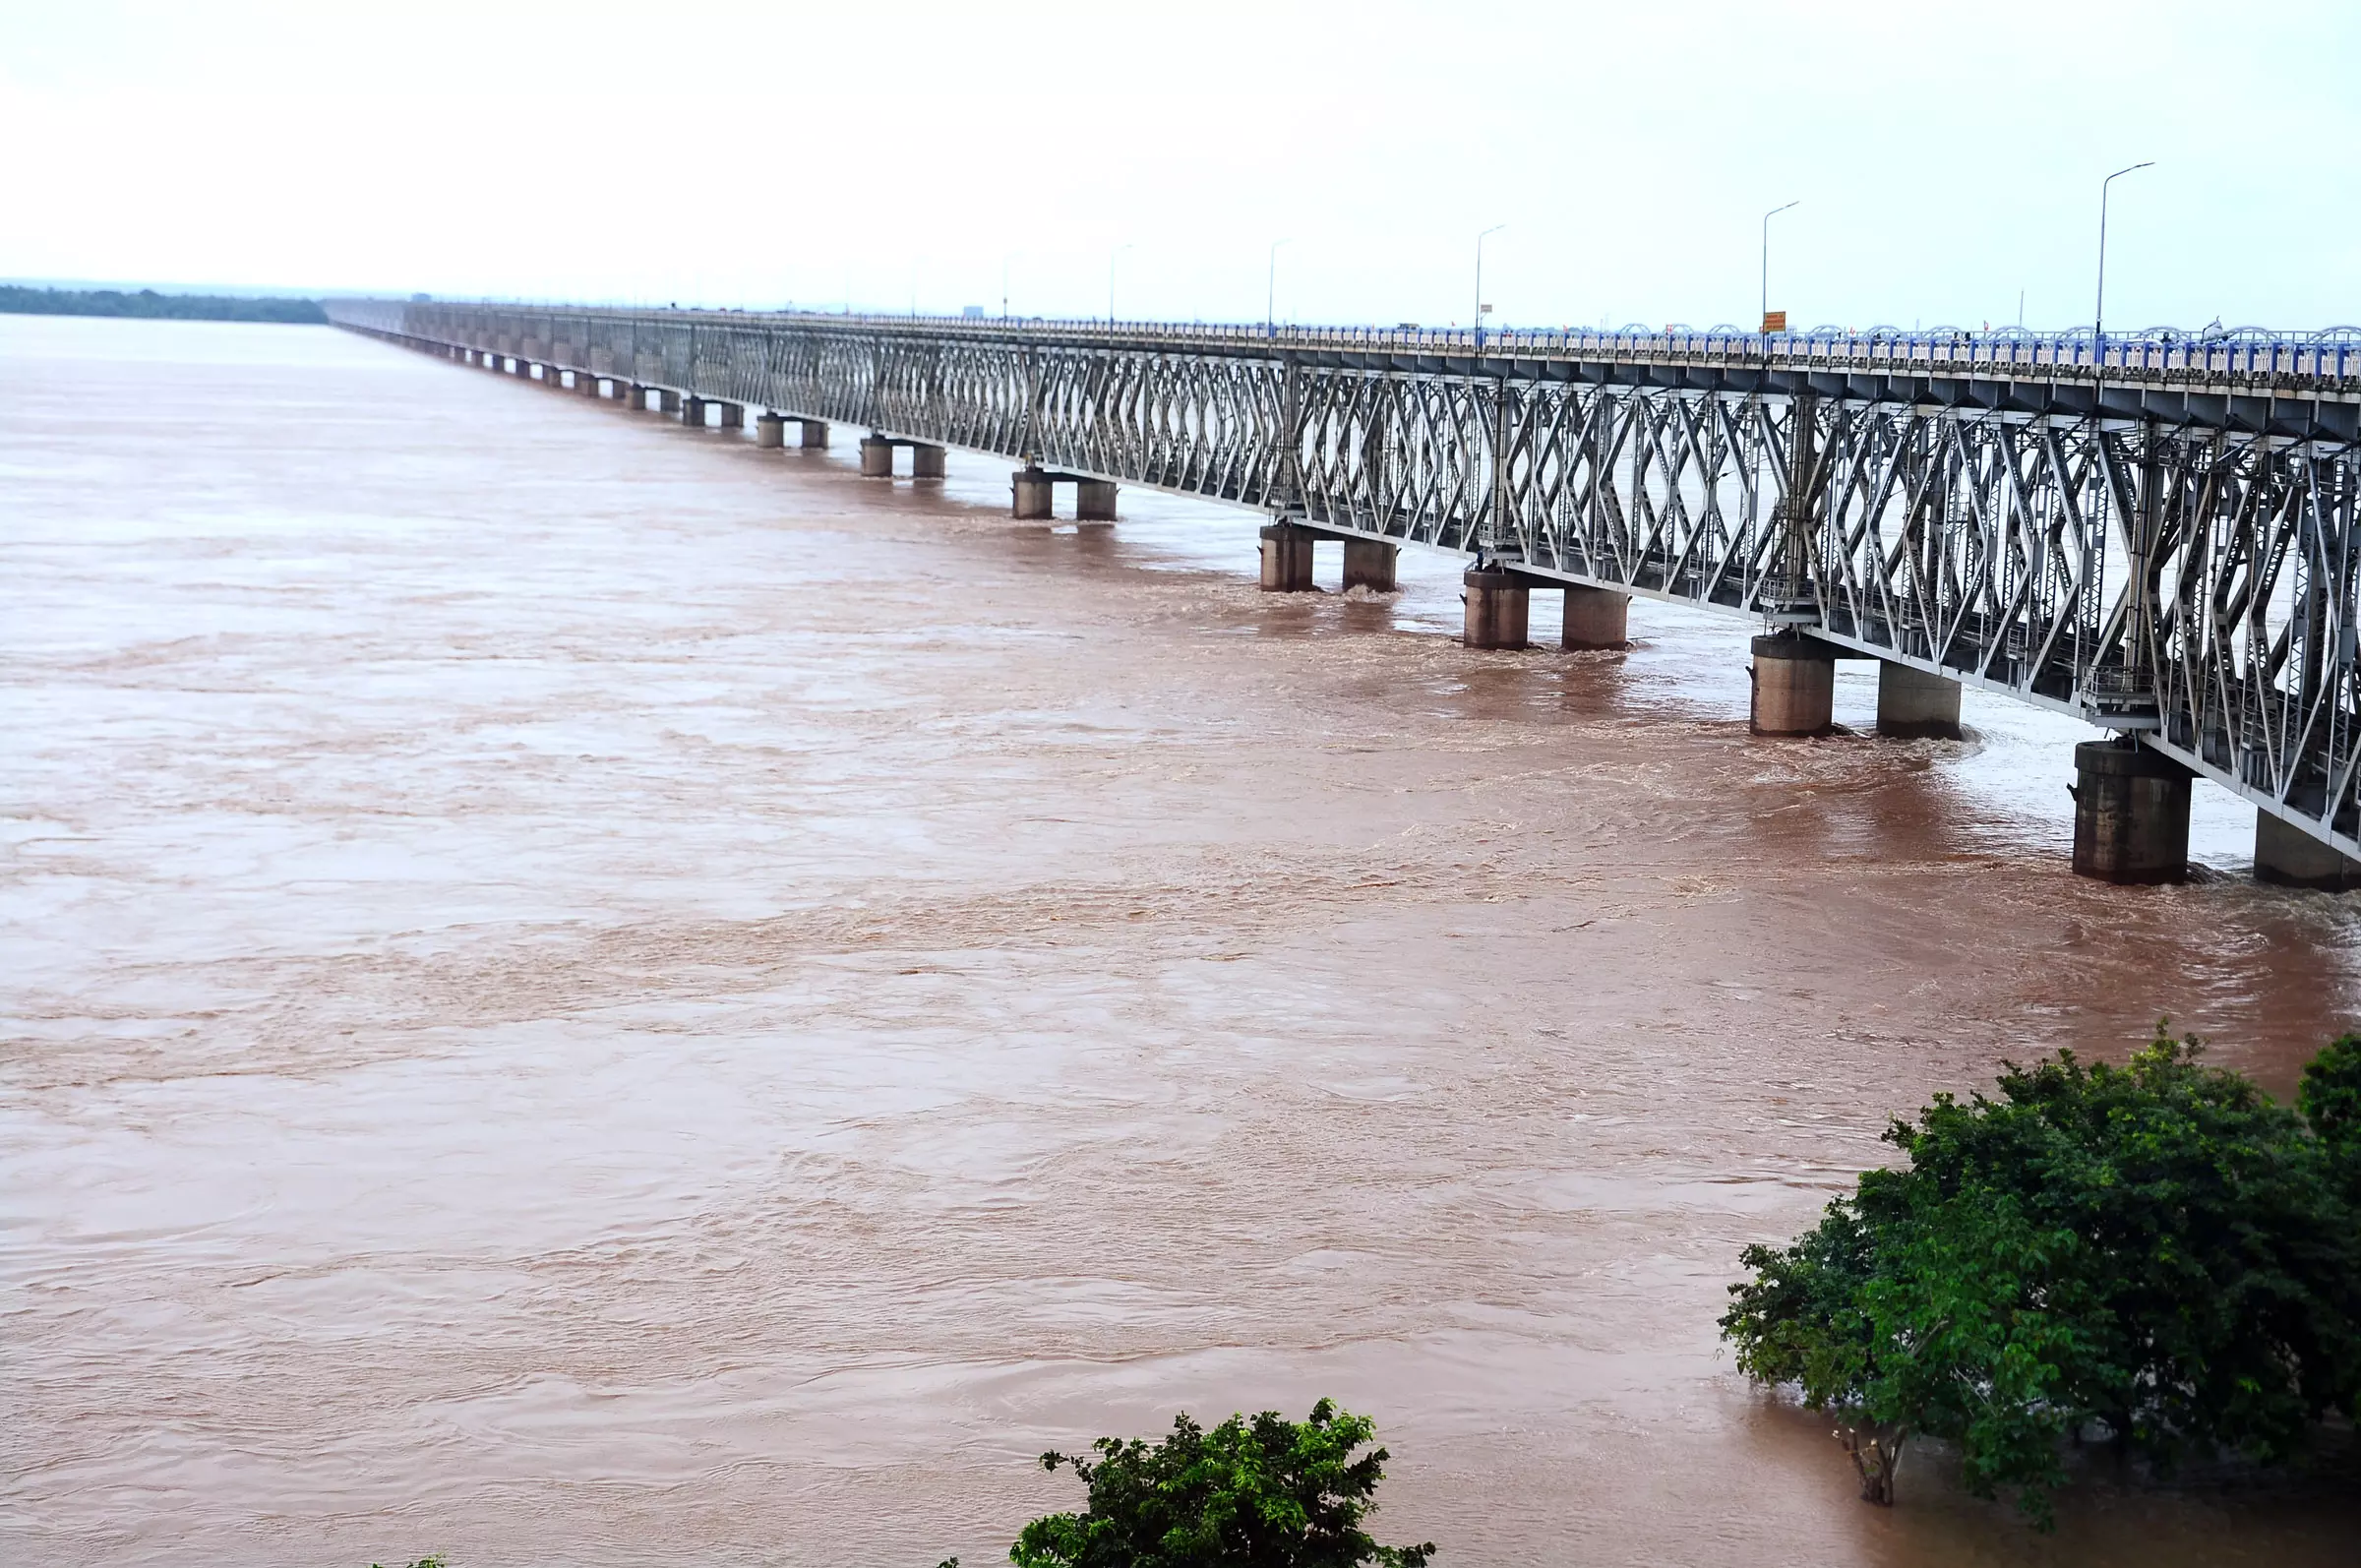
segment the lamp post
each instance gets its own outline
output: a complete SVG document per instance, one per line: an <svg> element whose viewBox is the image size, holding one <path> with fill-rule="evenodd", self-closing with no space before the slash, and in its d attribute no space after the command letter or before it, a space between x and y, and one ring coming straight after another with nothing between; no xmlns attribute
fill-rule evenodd
<svg viewBox="0 0 2361 1568"><path fill-rule="evenodd" d="M1482 319L1484 308L1483 297L1482 276L1483 242L1490 235L1510 226L1504 221L1481 232L1476 238L1476 274L1475 348L1481 354L1483 343L1483 332Z"/></svg>
<svg viewBox="0 0 2361 1568"><path fill-rule="evenodd" d="M2093 340L2093 371L2103 368L2103 311L2105 255L2108 206L2108 188L2114 179L2135 171L2153 166L2153 159L2125 167L2110 174L2102 180Z"/></svg>
<svg viewBox="0 0 2361 1568"><path fill-rule="evenodd" d="M1769 315L1768 300L1768 237L1771 218L1800 205L1800 198L1767 211L1762 217L1761 267L1761 302L1762 320L1767 323Z"/></svg>
<svg viewBox="0 0 2361 1568"><path fill-rule="evenodd" d="M1127 242L1115 248L1110 256L1108 296L1109 300L1108 322L1112 331L1116 320L1115 297L1117 261L1122 253L1135 247L1132 243Z"/></svg>
<svg viewBox="0 0 2361 1568"><path fill-rule="evenodd" d="M1269 248L1269 268L1266 290L1266 339L1275 337L1275 277L1276 256L1279 249L1293 240L1284 238L1272 242Z"/></svg>

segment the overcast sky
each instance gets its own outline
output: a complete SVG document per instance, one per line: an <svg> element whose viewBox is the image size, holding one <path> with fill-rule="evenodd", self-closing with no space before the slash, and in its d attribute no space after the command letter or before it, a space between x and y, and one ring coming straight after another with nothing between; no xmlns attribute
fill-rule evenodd
<svg viewBox="0 0 2361 1568"><path fill-rule="evenodd" d="M1758 309L1761 213L1796 199L1773 226L1770 302L1801 324L2003 325L2089 322L2100 177L2125 163L2157 163L2115 183L2106 314L2110 326L2260 324L2297 330L2361 320L2361 4L1786 4L1577 5L135 5L0 0L0 143L11 150L0 220L0 276L776 305L999 309L1030 313L1104 314L1112 257L1118 312L1136 317L1261 319L1274 239L1282 320L1466 322L1475 304L1475 234L1489 225L1483 292L1516 324L1747 321Z"/></svg>

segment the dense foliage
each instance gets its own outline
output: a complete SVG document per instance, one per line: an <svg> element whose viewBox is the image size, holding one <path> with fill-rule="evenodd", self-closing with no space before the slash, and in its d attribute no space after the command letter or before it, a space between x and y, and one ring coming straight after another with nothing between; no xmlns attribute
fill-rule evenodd
<svg viewBox="0 0 2361 1568"><path fill-rule="evenodd" d="M325 324L328 319L321 305L313 299L285 297L252 297L160 293L147 288L132 293L116 290L72 290L0 285L0 313L147 318L296 324Z"/></svg>
<svg viewBox="0 0 2361 1568"><path fill-rule="evenodd" d="M1896 1120L1885 1136L1909 1158L1907 1168L1869 1172L1789 1248L1750 1247L1723 1328L1749 1377L1798 1389L1807 1407L1831 1415L1870 1501L1891 1503L1896 1468L1907 1438L1922 1433L1958 1444L1968 1488L1983 1497L2011 1487L2028 1513L2045 1523L2066 1438L2101 1435L2164 1468L2184 1457L2233 1452L2270 1462L2295 1455L2331 1413L2361 1417L2361 1035L2338 1039L2306 1067L2295 1111L2275 1105L2242 1075L2205 1065L2196 1040L2173 1041L2162 1033L2123 1067L2084 1066L2070 1052L2001 1075L1998 1099L1939 1097L1914 1122Z"/></svg>
<svg viewBox="0 0 2361 1568"><path fill-rule="evenodd" d="M1232 1417L1208 1432L1183 1414L1176 1418L1171 1436L1159 1443L1102 1437L1093 1444L1096 1460L1049 1453L1040 1461L1047 1471L1069 1464L1088 1489L1086 1511L1046 1516L1025 1526L1009 1555L1018 1568L1423 1568L1435 1546L1379 1546L1362 1528L1389 1454L1382 1446L1354 1457L1374 1436L1373 1422L1321 1400L1304 1422L1288 1421L1274 1412Z"/></svg>

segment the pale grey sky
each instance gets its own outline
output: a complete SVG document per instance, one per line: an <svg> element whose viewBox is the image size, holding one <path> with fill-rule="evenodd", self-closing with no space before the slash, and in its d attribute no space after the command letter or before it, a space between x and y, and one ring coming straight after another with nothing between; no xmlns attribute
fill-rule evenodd
<svg viewBox="0 0 2361 1568"><path fill-rule="evenodd" d="M2222 321L2299 329L2361 321L2361 4L2021 4L1352 5L734 4L0 4L0 136L12 151L0 225L0 276L157 279L191 283L887 308L999 307L1003 273L1018 312L1104 313L1112 255L1122 315L1259 320L1278 238L1278 314L1301 320L1464 322L1472 312L1474 234L1491 224L1484 291L1509 323L1749 321L1756 312L1761 212L1799 198L1774 224L1771 299L1797 323L2002 325L2071 326L2090 319L2099 178L2127 162L2158 164L2116 183L2106 313L2111 328Z"/></svg>

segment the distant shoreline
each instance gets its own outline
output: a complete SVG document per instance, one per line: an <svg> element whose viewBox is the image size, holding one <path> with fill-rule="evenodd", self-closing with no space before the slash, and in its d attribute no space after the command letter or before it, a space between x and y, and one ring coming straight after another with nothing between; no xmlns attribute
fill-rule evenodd
<svg viewBox="0 0 2361 1568"><path fill-rule="evenodd" d="M148 288L132 292L110 289L81 290L0 285L0 314L15 314L326 325L328 317L318 300L293 297L252 297L194 294L164 294Z"/></svg>

